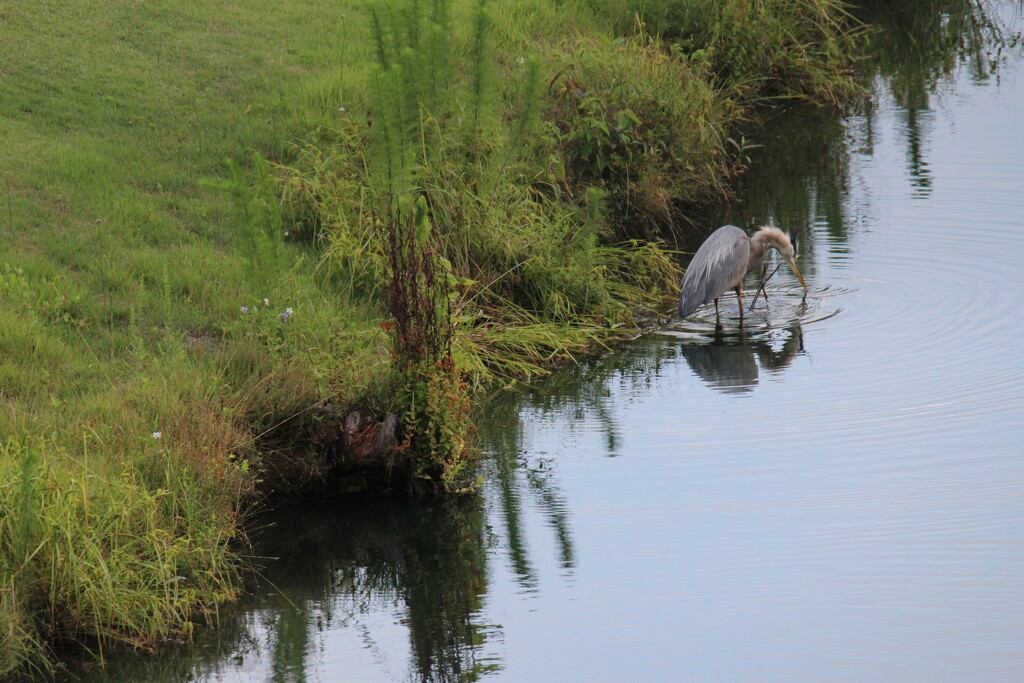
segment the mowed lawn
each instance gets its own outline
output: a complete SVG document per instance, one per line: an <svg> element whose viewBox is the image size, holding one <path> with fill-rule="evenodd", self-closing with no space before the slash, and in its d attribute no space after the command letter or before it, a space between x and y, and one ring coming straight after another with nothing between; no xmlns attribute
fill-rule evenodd
<svg viewBox="0 0 1024 683"><path fill-rule="evenodd" d="M92 421L144 381L182 380L181 373L211 374L196 348L225 350L233 341L258 344L263 337L250 334L240 308L268 298L275 314L290 306L300 312L291 321L317 319L317 332L327 334L345 305L323 306L326 295L311 282L316 254L289 253L292 270L278 277L252 268L239 235L250 229L232 196L209 183L226 177L225 160L246 166L253 150L272 158L329 123L341 105L346 22L357 24L337 2L304 2L13 2L0 9L0 41L4 46L0 70L0 282L0 427L4 434L61 432ZM156 430L160 415L138 415Z"/></svg>

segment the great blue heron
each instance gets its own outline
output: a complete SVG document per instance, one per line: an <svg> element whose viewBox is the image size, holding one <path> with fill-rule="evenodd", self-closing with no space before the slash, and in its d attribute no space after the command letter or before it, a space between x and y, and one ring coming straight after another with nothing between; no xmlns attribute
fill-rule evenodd
<svg viewBox="0 0 1024 683"><path fill-rule="evenodd" d="M760 228L751 238L739 227L728 225L721 227L709 236L694 255L683 279L678 308L680 317L684 318L690 315L700 306L714 300L717 321L719 317L718 298L729 289L735 289L739 303L740 317L743 317L742 282L745 275L756 269L762 261L767 248L772 247L780 253L806 290L806 285L796 263L794 247L787 235L777 228L765 226Z"/></svg>

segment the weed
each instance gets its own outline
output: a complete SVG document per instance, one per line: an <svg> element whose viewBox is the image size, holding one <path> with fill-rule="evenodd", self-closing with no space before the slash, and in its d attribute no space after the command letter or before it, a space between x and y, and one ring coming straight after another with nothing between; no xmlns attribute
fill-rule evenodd
<svg viewBox="0 0 1024 683"><path fill-rule="evenodd" d="M414 479L426 482L434 492L452 492L466 487L465 475L470 474L468 444L468 390L462 378L462 372L453 362L451 351L452 343L451 301L456 295L448 280L452 276L446 259L435 255L426 203L421 196L414 214L391 218L387 226L389 264L390 268L389 305L394 322L389 327L392 335L396 370L398 377L398 397L406 449Z"/></svg>

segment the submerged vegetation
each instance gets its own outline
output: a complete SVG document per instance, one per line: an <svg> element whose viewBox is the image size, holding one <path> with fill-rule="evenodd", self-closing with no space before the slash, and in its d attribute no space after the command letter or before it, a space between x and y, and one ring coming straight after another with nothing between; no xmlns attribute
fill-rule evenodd
<svg viewBox="0 0 1024 683"><path fill-rule="evenodd" d="M473 392L492 382L528 377L637 328L637 313L656 306L680 278L676 258L658 238L686 228L689 207L729 191L729 182L743 167L756 105L794 97L834 105L856 90L848 69L859 27L835 0L795 0L661 3L645 0L412 0L369 4L322 1L189 4L43 0L0 9L0 38L7 48L0 88L0 327L0 675L51 668L55 650L74 643L101 658L116 643L146 649L212 620L238 593L242 514L269 494L288 495L321 485L343 454L311 445L352 406L397 418L395 452L414 488L439 492L465 489L474 479L468 406Z"/></svg>

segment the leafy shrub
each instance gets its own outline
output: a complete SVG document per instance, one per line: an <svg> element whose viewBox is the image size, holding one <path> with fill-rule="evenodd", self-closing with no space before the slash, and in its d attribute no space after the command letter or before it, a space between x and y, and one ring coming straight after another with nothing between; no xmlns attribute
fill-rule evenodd
<svg viewBox="0 0 1024 683"><path fill-rule="evenodd" d="M606 191L614 207L618 224L648 227L664 226L673 222L673 205L724 192L730 169L723 147L726 128L732 121L725 102L709 84L704 63L668 52L649 36L639 35L629 38L602 41L577 37L562 47L554 57L561 66L559 78L553 83L547 117L555 131L556 143L566 157L570 180L579 191L595 183Z"/></svg>
<svg viewBox="0 0 1024 683"><path fill-rule="evenodd" d="M863 27L848 14L843 0L683 0L679 2L662 2L658 0L589 0L599 15L617 24L619 32L627 32L637 17L651 33L674 45L683 53L707 62L715 76L716 85L724 92L743 101L772 97L797 97L834 104L845 100L858 91L849 68L850 55Z"/></svg>

